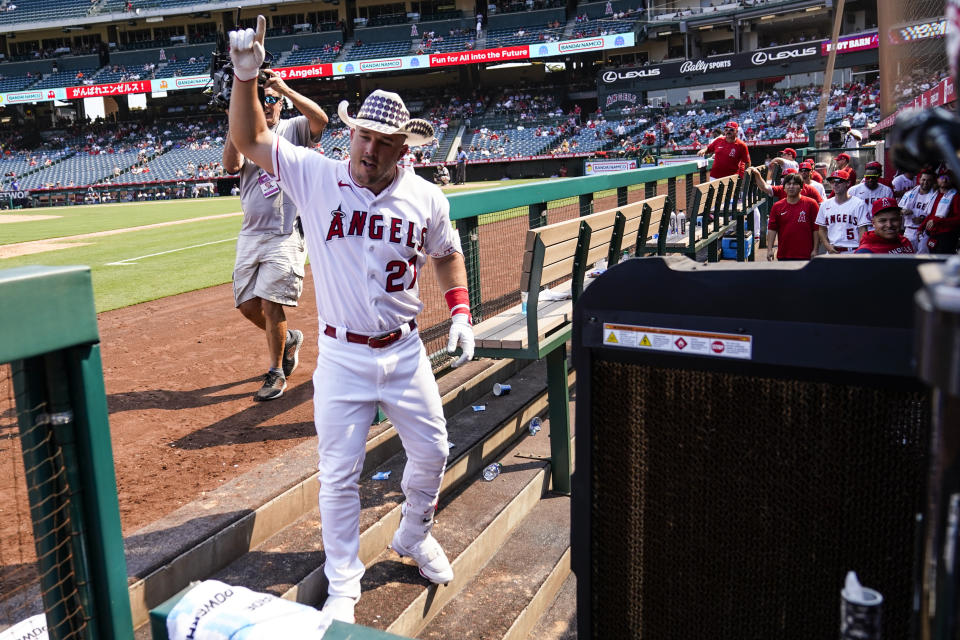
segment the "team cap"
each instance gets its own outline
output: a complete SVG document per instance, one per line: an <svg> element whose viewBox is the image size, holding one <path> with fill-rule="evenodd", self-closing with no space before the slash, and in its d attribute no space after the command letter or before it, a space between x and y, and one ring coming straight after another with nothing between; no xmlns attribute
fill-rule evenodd
<svg viewBox="0 0 960 640"><path fill-rule="evenodd" d="M797 169L795 169L791 167L784 170L783 174L784 176L798 173Z"/></svg>
<svg viewBox="0 0 960 640"><path fill-rule="evenodd" d="M800 168L801 170L806 169L813 169L814 165L812 161L807 160L800 164Z"/></svg>
<svg viewBox="0 0 960 640"><path fill-rule="evenodd" d="M841 153L836 156L836 159L844 159L848 161L849 162L851 158L850 158L849 154L845 153Z"/></svg>
<svg viewBox="0 0 960 640"><path fill-rule="evenodd" d="M739 128L739 124L735 121L728 121L724 126L724 128L730 128L736 130L740 129Z"/></svg>
<svg viewBox="0 0 960 640"><path fill-rule="evenodd" d="M420 119L412 119L403 101L398 94L378 89L369 94L361 106L355 118L351 118L347 112L348 100L340 101L338 108L338 114L343 122L350 128L361 127L388 135L401 134L406 135L406 141L409 146L418 146L428 144L434 137L434 127L428 121Z"/></svg>
<svg viewBox="0 0 960 640"><path fill-rule="evenodd" d="M884 197L876 200L872 205L872 215L876 216L879 212L889 209L896 209L899 211L900 207L896 199L888 197Z"/></svg>
<svg viewBox="0 0 960 640"><path fill-rule="evenodd" d="M933 176L937 176L937 171L933 166L927 165L922 168L919 172L919 174L928 174Z"/></svg>
<svg viewBox="0 0 960 640"><path fill-rule="evenodd" d="M836 180L847 181L849 180L849 172L843 169L841 169L833 172L827 179L830 181Z"/></svg>
<svg viewBox="0 0 960 640"><path fill-rule="evenodd" d="M882 173L882 165L878 162L873 161L866 164L864 172L864 176L880 176Z"/></svg>
<svg viewBox="0 0 960 640"><path fill-rule="evenodd" d="M782 149L781 154L788 154L792 156L795 160L797 153L793 148L788 148Z"/></svg>

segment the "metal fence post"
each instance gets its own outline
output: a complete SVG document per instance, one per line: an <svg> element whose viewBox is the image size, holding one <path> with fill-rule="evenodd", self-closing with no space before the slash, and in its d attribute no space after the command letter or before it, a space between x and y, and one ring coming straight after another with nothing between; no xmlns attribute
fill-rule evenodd
<svg viewBox="0 0 960 640"><path fill-rule="evenodd" d="M534 229L547 225L547 206L546 202L541 202L528 205L529 228Z"/></svg>
<svg viewBox="0 0 960 640"><path fill-rule="evenodd" d="M594 195L591 191L590 193L579 194L579 204L580 216L585 216L593 213L593 203Z"/></svg>
<svg viewBox="0 0 960 640"><path fill-rule="evenodd" d="M628 187L625 186L617 188L617 206L620 207L624 206L628 204Z"/></svg>
<svg viewBox="0 0 960 640"><path fill-rule="evenodd" d="M677 181L676 177L669 177L667 180L667 194L672 202L674 203L674 208L676 208L677 198Z"/></svg>
<svg viewBox="0 0 960 640"><path fill-rule="evenodd" d="M480 281L478 215L457 220L457 228L460 238L467 273L471 312L474 322L477 323L483 320L481 285Z"/></svg>
<svg viewBox="0 0 960 640"><path fill-rule="evenodd" d="M657 186L657 182L645 182L644 185L645 199L652 198L656 196Z"/></svg>

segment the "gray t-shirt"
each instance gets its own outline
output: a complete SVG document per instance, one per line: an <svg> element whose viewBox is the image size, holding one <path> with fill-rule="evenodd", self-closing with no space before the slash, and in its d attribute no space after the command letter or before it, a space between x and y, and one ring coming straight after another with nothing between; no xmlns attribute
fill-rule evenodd
<svg viewBox="0 0 960 640"><path fill-rule="evenodd" d="M268 191L276 189L276 181L249 159L244 158L240 171L240 184L241 206L244 215L240 235L274 234L289 235L293 232L294 224L298 214L295 204L279 190L271 196L265 196L261 186L261 180L265 180ZM309 120L303 115L292 118L280 120L273 131L298 146L309 146L316 141L311 137Z"/></svg>

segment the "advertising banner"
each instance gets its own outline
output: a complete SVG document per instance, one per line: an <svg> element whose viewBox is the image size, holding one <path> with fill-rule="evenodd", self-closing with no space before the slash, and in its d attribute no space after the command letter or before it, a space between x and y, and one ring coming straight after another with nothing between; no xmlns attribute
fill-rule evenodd
<svg viewBox="0 0 960 640"><path fill-rule="evenodd" d="M879 38L877 33L871 34L863 34L843 37L838 39L837 46L837 50L840 54L879 48ZM828 55L832 48L832 42L825 41L821 43L821 55Z"/></svg>
<svg viewBox="0 0 960 640"><path fill-rule="evenodd" d="M72 87L66 87L66 98L71 99L99 97L130 94L133 93L146 93L151 91L151 80L143 80L141 81L116 83L93 85L84 85Z"/></svg>
<svg viewBox="0 0 960 640"><path fill-rule="evenodd" d="M638 159L610 160L596 160L592 159L584 161L584 175L591 175L611 173L615 173L638 168Z"/></svg>

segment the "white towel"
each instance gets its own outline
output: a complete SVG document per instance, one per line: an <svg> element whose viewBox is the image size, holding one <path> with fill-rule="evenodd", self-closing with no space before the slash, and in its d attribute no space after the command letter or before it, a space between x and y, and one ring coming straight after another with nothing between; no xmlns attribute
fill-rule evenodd
<svg viewBox="0 0 960 640"><path fill-rule="evenodd" d="M570 292L557 292L547 288L539 293L539 301L556 301L569 299L573 297Z"/></svg>
<svg viewBox="0 0 960 640"><path fill-rule="evenodd" d="M330 623L329 619L314 608L266 594L258 593L242 587L233 587L218 581L208 580L197 584L177 603L166 619L169 640L263 640L290 637L320 640Z"/></svg>
<svg viewBox="0 0 960 640"><path fill-rule="evenodd" d="M0 640L20 640L27 637L31 640L48 640L47 624L45 614L41 613L33 616L22 621L0 633Z"/></svg>

